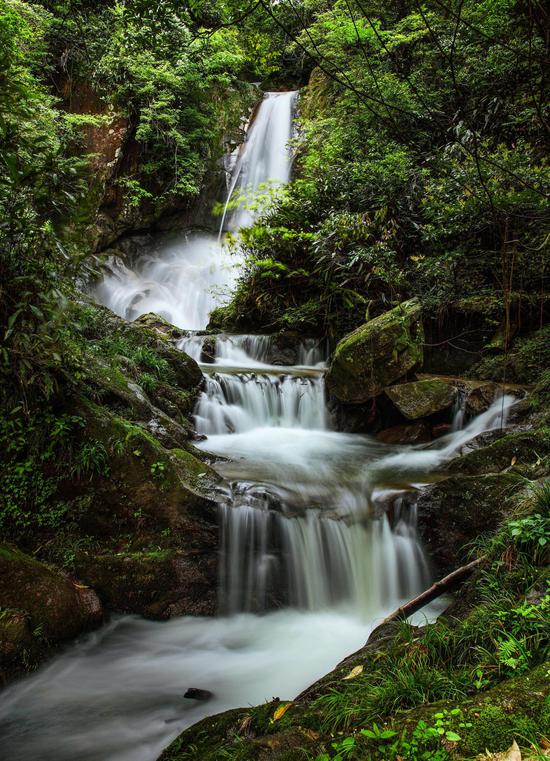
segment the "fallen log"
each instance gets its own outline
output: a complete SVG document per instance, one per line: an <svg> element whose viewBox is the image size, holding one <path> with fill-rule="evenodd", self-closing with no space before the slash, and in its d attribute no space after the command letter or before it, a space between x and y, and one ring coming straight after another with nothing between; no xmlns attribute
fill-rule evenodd
<svg viewBox="0 0 550 761"><path fill-rule="evenodd" d="M446 592L450 591L461 584L470 577L476 568L486 557L482 556L465 565L460 567L435 583L429 588L396 610L381 623L378 628L398 619L405 619L412 615L429 603L436 599Z"/></svg>

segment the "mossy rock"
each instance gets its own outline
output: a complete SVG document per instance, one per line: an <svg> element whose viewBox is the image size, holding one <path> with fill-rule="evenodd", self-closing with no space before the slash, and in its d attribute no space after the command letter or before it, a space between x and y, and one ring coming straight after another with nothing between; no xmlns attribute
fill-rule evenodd
<svg viewBox="0 0 550 761"><path fill-rule="evenodd" d="M418 498L418 530L428 554L440 574L452 571L467 561L469 548L474 540L481 535L494 532L511 510L510 499L521 486L521 478L512 472L492 475L478 476L453 476L434 484L423 491Z"/></svg>
<svg viewBox="0 0 550 761"><path fill-rule="evenodd" d="M543 737L547 737L550 731L550 681L548 677L550 670L550 662L547 661L523 674L505 680L488 690L457 703L447 701L410 710L400 718L392 719L392 728L409 735L420 720L431 726L435 723L435 715L455 710L455 718L450 717L450 726L461 738L449 748L452 752L452 758L470 760L487 750L493 753L506 751L515 739L520 746L528 747L533 743L539 743ZM471 726L460 727L460 723Z"/></svg>
<svg viewBox="0 0 550 761"><path fill-rule="evenodd" d="M0 548L0 629L1 638L0 651L0 675L6 677L20 669L34 666L51 647L68 640L102 622L103 612L99 599L94 591L57 570L22 552L14 546L2 544Z"/></svg>
<svg viewBox="0 0 550 761"><path fill-rule="evenodd" d="M87 302L86 304L73 304L70 317L80 324L80 331L87 344L87 349L90 355L98 356L105 361L112 359L113 341L124 343L130 351L146 348L166 363L174 384L184 390L198 389L202 383L203 376L198 364L190 357L177 349L173 342L166 339L166 335L160 333L157 326L145 325L138 322L130 323L114 314L108 308Z"/></svg>
<svg viewBox="0 0 550 761"><path fill-rule="evenodd" d="M414 420L436 414L452 406L457 396L457 389L441 380L437 379L425 379L402 384L394 385L386 388L385 392L392 402L396 406L403 416L410 420Z"/></svg>
<svg viewBox="0 0 550 761"><path fill-rule="evenodd" d="M95 587L109 609L124 612L138 612L157 617L187 613L213 613L215 608L218 542L218 500L219 476L190 450L182 448L166 449L153 434L99 406L88 403L79 409L86 421L86 440L96 442L107 454L107 468L83 478L69 480L65 487L72 497L78 490L88 496L88 507L77 519L79 532L92 539L93 549L78 554L75 562L80 577Z"/></svg>
<svg viewBox="0 0 550 761"><path fill-rule="evenodd" d="M452 460L446 467L447 473L471 475L497 473L506 470L535 478L545 473L544 460L550 457L550 428L542 428L533 430L514 432L508 434L485 446Z"/></svg>
<svg viewBox="0 0 550 761"><path fill-rule="evenodd" d="M92 584L108 609L125 613L139 613L153 619L165 619L179 615L214 615L217 605L215 580L217 573L216 544L210 552L171 550L164 550L95 555L80 555L77 560L78 573Z"/></svg>
<svg viewBox="0 0 550 761"><path fill-rule="evenodd" d="M135 323L155 332L162 338L168 339L180 339L187 335L186 331L178 328L154 312L149 312L138 317L134 322Z"/></svg>
<svg viewBox="0 0 550 761"><path fill-rule="evenodd" d="M339 342L334 353L330 367L326 377L327 387L332 396L344 403L362 403L381 393L386 387L402 377L414 367L422 363L423 352L422 345L424 337L421 318L422 312L420 302L416 299L412 299L373 319L358 328Z"/></svg>

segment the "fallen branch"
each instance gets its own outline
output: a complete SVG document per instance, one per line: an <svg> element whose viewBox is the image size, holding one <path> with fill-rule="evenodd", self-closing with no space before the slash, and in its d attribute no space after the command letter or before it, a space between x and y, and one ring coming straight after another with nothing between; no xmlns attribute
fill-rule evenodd
<svg viewBox="0 0 550 761"><path fill-rule="evenodd" d="M457 569L435 583L429 588L396 610L379 625L382 626L395 620L408 618L429 603L440 596L463 583L466 579L470 577L476 568L485 558L484 555L475 560Z"/></svg>

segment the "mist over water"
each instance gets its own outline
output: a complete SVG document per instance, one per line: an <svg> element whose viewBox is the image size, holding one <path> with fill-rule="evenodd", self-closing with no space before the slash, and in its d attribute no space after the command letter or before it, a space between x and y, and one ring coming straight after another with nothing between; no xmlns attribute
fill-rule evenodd
<svg viewBox="0 0 550 761"><path fill-rule="evenodd" d="M386 615L430 585L431 571L416 532L416 510L401 501L404 488L429 482L432 473L480 432L502 425L512 400L506 396L469 424L458 418L454 431L429 447L389 447L366 436L337 432L326 407L323 374L328 352L321 342L304 341L295 354L295 364L278 365L272 339L266 336L220 336L208 350L206 337L194 335L183 340L179 346L201 363L207 381L195 409L195 428L206 436L199 447L222 458L216 466L226 483L220 499L220 617L213 619L186 617L159 623L132 616L120 617L69 648L37 672L7 689L0 699L0 746L9 761L153 761L178 732L204 717L233 707L252 705L274 698L290 699L367 641L369 633ZM151 310L188 330L203 330L220 291L231 287L239 270L213 235L194 234L163 243L130 265L114 261L94 295L128 320ZM292 132L293 93L267 94L250 129L247 148L238 156L229 193L255 191L269 180L288 181L291 158L286 144ZM225 225L234 230L252 221L249 208L226 209ZM182 697L190 686L210 690L214 697L205 704ZM416 617L433 617L440 610L434 606Z"/></svg>

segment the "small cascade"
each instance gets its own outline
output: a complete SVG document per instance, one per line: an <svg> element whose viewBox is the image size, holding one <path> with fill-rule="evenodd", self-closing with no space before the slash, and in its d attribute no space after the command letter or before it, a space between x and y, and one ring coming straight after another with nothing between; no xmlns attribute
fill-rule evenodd
<svg viewBox="0 0 550 761"><path fill-rule="evenodd" d="M214 335L190 334L179 341L178 348L200 363L220 365L226 368L255 368L264 369L269 365L275 370L284 366L293 366L305 368L324 368L328 354L328 348L325 341L313 338L304 338L293 347L287 347L284 359L292 358L291 362L280 362L281 352L278 348L276 339L273 335L237 334L218 334Z"/></svg>
<svg viewBox="0 0 550 761"><path fill-rule="evenodd" d="M242 611L265 611L272 607L291 606L310 611L346 607L368 620L374 619L387 607L414 596L431 582L428 566L417 538L414 512L402 515L393 530L386 515L360 522L352 523L325 517L318 511L310 510L302 517L290 519L275 511L244 506L236 508L225 506L222 512L222 555L220 563L220 599L223 611L232 614Z"/></svg>
<svg viewBox="0 0 550 761"><path fill-rule="evenodd" d="M223 373L217 373L206 377L206 389L201 393L194 416L197 433L209 435L247 432L262 426L291 428L295 427L313 430L327 430L327 416L324 400L324 383L322 377L312 378L288 375L284 376L251 373L234 375Z"/></svg>
<svg viewBox="0 0 550 761"><path fill-rule="evenodd" d="M457 394L453 409L452 422L451 430L453 433L461 430L464 426L466 415L466 394L460 389Z"/></svg>

